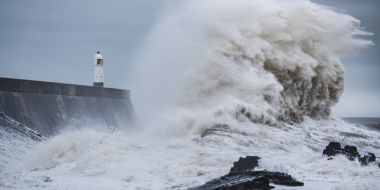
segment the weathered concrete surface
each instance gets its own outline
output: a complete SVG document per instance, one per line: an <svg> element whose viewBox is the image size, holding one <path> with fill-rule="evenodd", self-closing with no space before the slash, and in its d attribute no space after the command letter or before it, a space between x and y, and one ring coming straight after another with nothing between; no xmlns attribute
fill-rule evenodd
<svg viewBox="0 0 380 190"><path fill-rule="evenodd" d="M135 114L133 106L130 100L130 91L126 90L77 85L35 81L14 79L4 78L0 78L0 112L46 136L56 133L59 129L74 126L80 126L100 124L105 125L109 127L122 128L130 127L135 119Z"/></svg>

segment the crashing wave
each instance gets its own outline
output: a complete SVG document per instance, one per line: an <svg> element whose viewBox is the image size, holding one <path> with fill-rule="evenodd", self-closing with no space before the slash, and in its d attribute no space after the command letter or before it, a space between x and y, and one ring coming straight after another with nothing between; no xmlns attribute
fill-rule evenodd
<svg viewBox="0 0 380 190"><path fill-rule="evenodd" d="M350 16L306 0L287 1L279 0L240 0L236 1L202 0L187 1L163 15L152 32L143 52L144 57L138 61L136 74L145 72L143 83L138 86L144 86L144 105L149 98L153 101L170 102L176 93L176 106L198 112L211 111L210 117L217 115L229 115L230 119L244 119L257 123L275 125L280 122L293 123L303 122L305 116L317 119L327 119L330 115L332 106L337 103L344 87L344 70L341 62L341 58L371 44L371 42L356 37L365 33L360 31L360 21ZM156 66L160 69L161 73L155 73ZM147 68L155 71L150 74ZM151 94L155 97L149 97L145 94ZM157 86L162 89L157 91Z"/></svg>

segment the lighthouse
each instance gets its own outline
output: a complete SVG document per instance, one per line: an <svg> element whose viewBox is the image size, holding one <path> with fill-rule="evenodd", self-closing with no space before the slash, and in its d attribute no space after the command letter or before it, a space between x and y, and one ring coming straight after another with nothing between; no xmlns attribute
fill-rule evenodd
<svg viewBox="0 0 380 190"><path fill-rule="evenodd" d="M99 87L103 87L104 85L104 81L103 64L103 57L100 53L99 51L95 54L94 59L94 81L93 85Z"/></svg>

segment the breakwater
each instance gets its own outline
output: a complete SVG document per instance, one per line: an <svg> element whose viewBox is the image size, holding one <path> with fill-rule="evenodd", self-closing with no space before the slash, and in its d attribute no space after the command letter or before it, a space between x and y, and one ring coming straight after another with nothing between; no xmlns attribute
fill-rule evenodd
<svg viewBox="0 0 380 190"><path fill-rule="evenodd" d="M58 83L17 79L5 78L0 78L0 113L1 113L30 128L35 130L45 136L49 136L66 127L105 124L110 127L119 128L123 128L130 127L135 120L135 114L133 106L130 99L130 91L121 89L107 88L79 85Z"/></svg>

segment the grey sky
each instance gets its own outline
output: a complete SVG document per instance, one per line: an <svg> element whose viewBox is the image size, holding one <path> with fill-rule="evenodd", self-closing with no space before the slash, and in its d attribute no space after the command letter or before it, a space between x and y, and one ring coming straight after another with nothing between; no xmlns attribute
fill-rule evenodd
<svg viewBox="0 0 380 190"><path fill-rule="evenodd" d="M315 2L319 2L326 5L329 5L342 10L362 21L362 26L365 30L374 34L374 35L368 38L373 41L375 45L360 52L359 56L353 56L346 59L344 63L346 70L346 74L345 91L339 103L335 108L334 111L337 115L344 116L365 116L380 117L380 56L379 52L380 38L380 14L378 10L380 6L380 1L376 0L314 0Z"/></svg>
<svg viewBox="0 0 380 190"><path fill-rule="evenodd" d="M107 86L118 87L126 87L121 79L128 67L128 60L151 27L160 8L160 1L152 0L109 0L105 1L99 0L84 1L70 0L61 1L57 0L2 0L0 6L0 76L73 83L86 84L92 84L92 62L93 56L97 50L101 51L105 57L107 66L105 72Z"/></svg>
<svg viewBox="0 0 380 190"><path fill-rule="evenodd" d="M85 1L69 0L62 1L58 0L0 0L0 76L5 77L19 78L91 85L92 81L92 59L95 52L99 50L103 53L106 63L105 73L106 87L128 88L128 84L125 80L126 76L130 74L129 65L130 61L152 26L163 4L163 0L89 0ZM334 111L338 116L380 116L380 74L380 64L376 61L380 59L379 48L375 46L361 52L360 56L352 57L345 60L346 74L346 89L341 101ZM366 30L376 34L369 38L376 44L380 44L380 28L379 24L380 14L377 10L380 4L378 0L314 0L346 11L362 21L362 25Z"/></svg>

